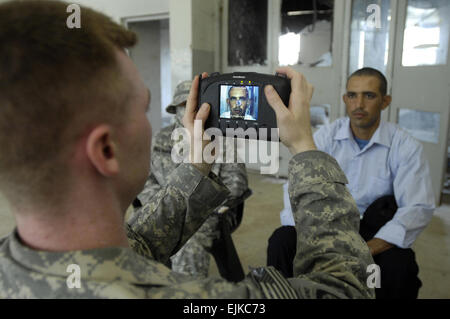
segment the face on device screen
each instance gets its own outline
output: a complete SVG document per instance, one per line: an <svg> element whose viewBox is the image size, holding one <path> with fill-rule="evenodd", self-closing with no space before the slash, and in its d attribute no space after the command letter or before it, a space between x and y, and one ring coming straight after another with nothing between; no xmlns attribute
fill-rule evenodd
<svg viewBox="0 0 450 319"><path fill-rule="evenodd" d="M258 112L259 88L258 86L243 86L221 85L220 88L220 118L229 119L257 120Z"/></svg>

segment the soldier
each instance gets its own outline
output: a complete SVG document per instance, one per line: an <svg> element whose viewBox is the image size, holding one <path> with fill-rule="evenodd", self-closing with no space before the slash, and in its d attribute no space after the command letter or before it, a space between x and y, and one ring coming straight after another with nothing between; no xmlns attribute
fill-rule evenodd
<svg viewBox="0 0 450 319"><path fill-rule="evenodd" d="M313 88L302 75L289 68L277 69L291 80L290 105L285 106L272 86L266 86L265 94L277 117L281 140L293 154L289 167L290 197L298 235L298 249L294 264L294 278L285 279L273 268L254 269L240 283L232 283L220 278L197 279L171 271L164 264L186 241L229 195L229 191L211 170L211 164L204 162L183 163L172 172L159 192L124 224L125 211L142 189L149 174L151 130L146 114L149 108L150 94L125 50L137 42L134 34L93 10L81 8L82 25L80 29L66 29L67 2L43 1L10 1L0 5L0 147L0 189L10 204L18 226L11 234L0 240L0 297L7 298L328 298L373 298L374 292L366 286L367 268L373 261L367 246L358 233L359 214L353 199L345 186L347 181L337 162L330 156L316 150L311 132L309 111ZM182 124L190 133L191 157L195 152L194 120L207 121L211 106L204 103L197 112L199 76L193 81Z"/></svg>
<svg viewBox="0 0 450 319"><path fill-rule="evenodd" d="M138 199L143 203L151 202L152 199L157 193L166 183L168 176L180 165L173 161L171 155L175 142L172 138L172 132L178 128L183 128L182 119L185 113L185 109L187 98L193 81L182 81L176 88L172 103L165 108L167 112L175 115L175 119L174 123L164 128L157 133L152 143L152 149L151 172L143 191L138 195ZM171 257L171 266L174 271L194 276L207 277L210 263L210 256L208 252L212 247L214 242L220 239L221 234L219 228L219 214L226 214L225 222L236 225L239 219L243 217L237 206L229 210L222 206L216 209L214 214L211 215L201 227L174 256ZM216 163L212 166L211 171L218 176L230 192L228 202L242 201L244 195L248 189L248 182L245 164L241 163L230 163L220 164Z"/></svg>

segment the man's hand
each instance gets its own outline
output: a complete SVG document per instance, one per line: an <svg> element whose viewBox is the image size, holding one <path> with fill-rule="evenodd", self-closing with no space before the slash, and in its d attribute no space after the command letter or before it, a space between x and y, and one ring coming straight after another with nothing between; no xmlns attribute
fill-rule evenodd
<svg viewBox="0 0 450 319"><path fill-rule="evenodd" d="M379 238L373 238L367 242L367 244L369 247L372 256L374 256L387 250L395 246Z"/></svg>
<svg viewBox="0 0 450 319"><path fill-rule="evenodd" d="M265 90L266 98L276 114L280 138L293 155L302 152L316 149L312 134L310 122L310 102L313 94L314 88L305 78L301 73L295 71L289 67L278 68L276 72L285 74L291 81L291 93L288 107L286 107L272 85L266 85Z"/></svg>
<svg viewBox="0 0 450 319"><path fill-rule="evenodd" d="M208 175L211 169L212 165L204 161L203 154L203 150L210 140L203 140L204 130L204 124L209 115L210 109L210 104L204 103L198 111L196 110L198 102L198 94L199 76L195 76L191 86L190 93L187 99L185 114L183 118L183 126L189 131L191 139L190 144L190 159L191 163L205 175ZM201 120L201 126L195 126L195 120ZM203 78L208 76L207 72L202 74Z"/></svg>

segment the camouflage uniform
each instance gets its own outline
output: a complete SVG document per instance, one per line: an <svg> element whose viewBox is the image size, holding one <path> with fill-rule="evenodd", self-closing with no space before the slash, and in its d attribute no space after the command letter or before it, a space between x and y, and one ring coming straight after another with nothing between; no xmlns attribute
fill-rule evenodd
<svg viewBox="0 0 450 319"><path fill-rule="evenodd" d="M0 297L11 298L179 298L272 298L280 297L319 298L359 298L374 297L374 291L366 286L367 266L374 263L368 248L358 233L359 215L355 202L345 186L347 182L346 177L335 160L326 154L316 150L295 155L289 165L289 192L298 235L297 252L294 262L294 277L286 280L274 268L261 268L251 271L244 280L238 283L231 283L219 278L197 279L171 271L156 260L164 262L176 246L183 243L184 238L197 227L229 194L214 174L204 176L189 164L181 164L167 179L167 183L145 206L141 214L132 216L127 226L132 246L138 253L129 248L106 248L68 252L48 252L32 250L21 244L16 231L0 241ZM68 277L67 268L72 263L81 267L81 288L68 288L67 281Z"/></svg>
<svg viewBox="0 0 450 319"><path fill-rule="evenodd" d="M175 122L171 125L161 130L154 138L152 144L152 151L151 172L143 191L138 195L138 199L143 203L149 202L153 197L166 182L167 177L179 164L174 163L171 156L172 150L175 143L171 137L173 130L179 128L183 128L182 119L184 113L186 101L192 84L191 80L180 82L176 87L172 102L166 108L167 113L175 114ZM207 277L209 269L210 260L210 256L207 251L212 247L214 240L219 238L220 234L219 227L219 215L216 213L210 216L201 227L171 259L171 266L173 270L184 274L203 277ZM211 169L221 180L228 188L230 192L229 201L237 200L243 195L248 188L248 183L246 170L244 164L227 163L229 164L214 164ZM227 219L236 219L236 214L234 210L229 210L226 214Z"/></svg>
<svg viewBox="0 0 450 319"><path fill-rule="evenodd" d="M207 277L210 263L210 256L208 252L212 246L214 240L219 238L220 234L219 229L219 217L218 213L213 213L200 228L171 259L172 269L178 272L196 276ZM172 131L177 128L182 128L183 126L180 122L180 118L176 117L175 123L163 129L157 134L153 140L152 152L151 173L142 192L138 196L139 200L143 203L149 202L161 187L165 185L167 177L179 164L174 163L171 158L171 154L174 142L171 138ZM233 163L219 164L215 163L212 167L211 171L218 176L230 192L229 201L241 197L248 188L248 182L245 164L237 163ZM225 213L235 215L235 210L229 210Z"/></svg>

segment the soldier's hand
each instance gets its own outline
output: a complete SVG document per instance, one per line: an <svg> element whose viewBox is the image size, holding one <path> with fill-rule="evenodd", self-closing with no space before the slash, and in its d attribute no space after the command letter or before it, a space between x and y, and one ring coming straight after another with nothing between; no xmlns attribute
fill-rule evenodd
<svg viewBox="0 0 450 319"><path fill-rule="evenodd" d="M190 153L189 157L192 164L200 170L203 174L208 175L212 165L212 163L206 163L203 154L203 150L210 140L206 139L204 141L204 124L208 117L210 112L210 105L205 102L197 112L198 95L199 76L195 76L194 80L193 80L189 95L187 99L185 114L183 118L183 125L189 132L191 140L190 143ZM203 73L201 77L207 77L208 73Z"/></svg>
<svg viewBox="0 0 450 319"><path fill-rule="evenodd" d="M292 154L296 154L302 152L310 150L315 150L316 148L312 135L312 131L310 121L310 103L314 89L312 85L308 83L303 74L295 71L289 67L278 68L276 72L285 74L291 81L291 93L288 106L287 108L271 84L265 87L265 92L267 100L276 113L277 123L279 130L280 139L288 148Z"/></svg>

